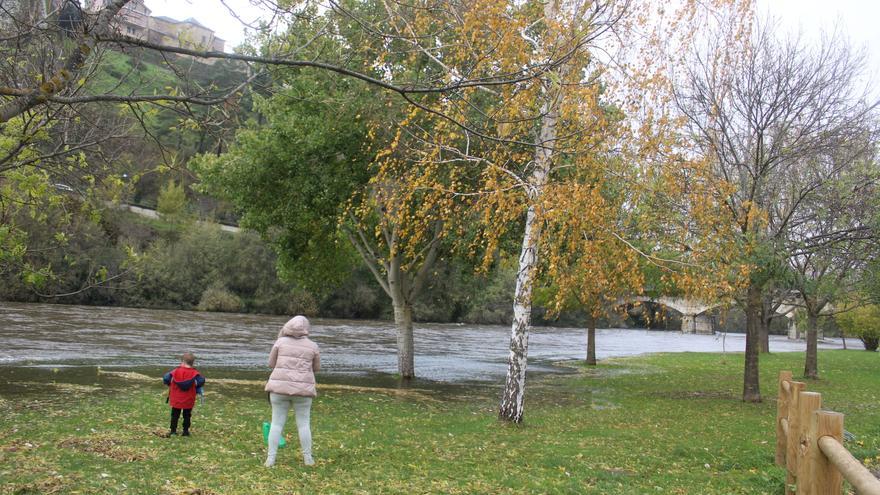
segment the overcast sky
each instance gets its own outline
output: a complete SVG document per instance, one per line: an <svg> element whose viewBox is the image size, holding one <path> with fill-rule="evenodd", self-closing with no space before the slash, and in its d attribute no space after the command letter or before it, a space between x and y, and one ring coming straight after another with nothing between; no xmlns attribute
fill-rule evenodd
<svg viewBox="0 0 880 495"><path fill-rule="evenodd" d="M784 29L794 32L801 31L805 37L818 37L821 30L830 31L837 25L855 48L864 48L869 58L871 77L872 81L880 81L880 26L880 1L874 0L758 0L760 14L769 13L779 19Z"/></svg>
<svg viewBox="0 0 880 495"><path fill-rule="evenodd" d="M880 0L757 0L759 13L763 15L769 13L779 19L784 29L795 32L800 29L807 38L816 38L822 29L830 30L837 22L856 47L864 47L868 52L874 81L880 81L880 17ZM162 15L178 19L192 17L213 30L226 41L227 52L244 39L244 30L240 22L234 18L219 0L146 0L146 5L153 11L153 15ZM226 4L235 10L245 21L252 22L260 16L260 10L250 4L249 0L226 0Z"/></svg>

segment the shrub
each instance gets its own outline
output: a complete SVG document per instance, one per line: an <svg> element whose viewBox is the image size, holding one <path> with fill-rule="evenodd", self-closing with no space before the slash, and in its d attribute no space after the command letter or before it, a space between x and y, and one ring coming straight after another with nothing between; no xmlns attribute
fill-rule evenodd
<svg viewBox="0 0 880 495"><path fill-rule="evenodd" d="M390 316L391 312L390 305L390 300L375 281L372 275L364 265L355 268L347 279L339 286L335 288L322 300L319 308L321 314L340 318L373 319Z"/></svg>
<svg viewBox="0 0 880 495"><path fill-rule="evenodd" d="M840 328L846 332L846 334L859 337L862 341L866 350L871 351L877 351L880 340L880 306L876 305L868 305L853 309L849 311L836 316L836 320Z"/></svg>
<svg viewBox="0 0 880 495"><path fill-rule="evenodd" d="M315 316L318 312L318 306L317 302L310 292L304 290L294 289L289 292L288 310L288 314L296 315L299 314L309 316Z"/></svg>
<svg viewBox="0 0 880 495"><path fill-rule="evenodd" d="M183 184L171 180L160 189L157 201L157 210L164 218L178 218L184 214L187 206L187 201L186 192Z"/></svg>
<svg viewBox="0 0 880 495"><path fill-rule="evenodd" d="M220 282L215 282L203 291L200 301L197 307L198 310L203 311L230 312L236 312L240 311L242 307L242 303L241 299L231 292Z"/></svg>

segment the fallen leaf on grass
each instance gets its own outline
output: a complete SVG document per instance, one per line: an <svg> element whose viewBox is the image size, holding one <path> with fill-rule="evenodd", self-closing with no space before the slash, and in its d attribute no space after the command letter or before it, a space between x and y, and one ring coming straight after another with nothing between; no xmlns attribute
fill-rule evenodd
<svg viewBox="0 0 880 495"><path fill-rule="evenodd" d="M21 381L13 383L20 386L34 388L42 388L51 387L54 389L68 393L93 393L102 390L101 386L77 384L58 382L47 383L43 382Z"/></svg>
<svg viewBox="0 0 880 495"><path fill-rule="evenodd" d="M12 493L24 495L25 494L36 494L49 495L63 493L68 493L65 480L59 476L46 478L25 484L13 487Z"/></svg>
<svg viewBox="0 0 880 495"><path fill-rule="evenodd" d="M188 488L177 491L169 492L175 495L216 495L216 492L206 488Z"/></svg>
<svg viewBox="0 0 880 495"><path fill-rule="evenodd" d="M151 457L148 453L121 446L119 440L113 438L98 436L91 437L75 437L66 439L58 443L59 447L90 453L121 462L133 462L147 459Z"/></svg>
<svg viewBox="0 0 880 495"><path fill-rule="evenodd" d="M20 439L16 439L9 443L0 447L0 451L7 452L15 452L23 450L29 450L37 448L40 445Z"/></svg>
<svg viewBox="0 0 880 495"><path fill-rule="evenodd" d="M163 437L167 437L168 430L166 428L146 425L142 424L130 424L126 426L126 430L138 432L143 434L156 436Z"/></svg>

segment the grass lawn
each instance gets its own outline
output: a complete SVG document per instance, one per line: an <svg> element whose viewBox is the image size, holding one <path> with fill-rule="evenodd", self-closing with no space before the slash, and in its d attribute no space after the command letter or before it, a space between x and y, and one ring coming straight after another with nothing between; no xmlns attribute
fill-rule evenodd
<svg viewBox="0 0 880 495"><path fill-rule="evenodd" d="M151 494L510 493L687 494L782 493L784 472L773 465L776 377L780 369L791 369L798 377L803 367L803 353L781 353L761 357L763 404L741 403L742 354L660 354L606 361L594 369L578 369L578 373L531 379L527 391L525 424L516 427L496 421L497 389L399 390L332 386L322 388L311 413L316 467L301 466L292 416L286 430L291 445L280 451L277 465L269 470L261 465L266 454L259 428L271 413L259 383L208 376L206 405L195 407L192 438L161 438L168 415L160 377L106 373L103 379L127 385L123 390L59 384L45 386L45 394L0 394L0 493L38 493L93 494L116 493ZM820 351L821 380L807 383L807 390L822 392L825 408L845 413L845 428L858 437L847 445L855 455L875 468L880 461L880 354L854 351Z"/></svg>

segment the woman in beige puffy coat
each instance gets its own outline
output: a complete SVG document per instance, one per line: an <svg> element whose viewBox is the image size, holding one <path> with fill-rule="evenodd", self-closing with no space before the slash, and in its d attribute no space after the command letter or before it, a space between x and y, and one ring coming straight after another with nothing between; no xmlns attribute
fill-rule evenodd
<svg viewBox="0 0 880 495"><path fill-rule="evenodd" d="M310 411L312 400L316 395L316 390L314 373L320 369L320 356L318 346L308 338L310 326L308 319L303 316L295 316L282 327L270 353L269 365L273 370L265 387L272 406L272 421L268 441L268 456L265 464L268 468L274 465L279 443L290 407L294 408L299 437L304 463L309 466L314 464L311 450Z"/></svg>

